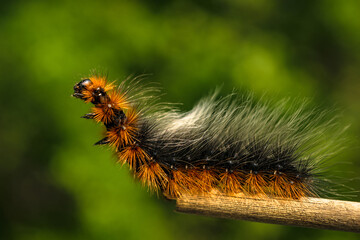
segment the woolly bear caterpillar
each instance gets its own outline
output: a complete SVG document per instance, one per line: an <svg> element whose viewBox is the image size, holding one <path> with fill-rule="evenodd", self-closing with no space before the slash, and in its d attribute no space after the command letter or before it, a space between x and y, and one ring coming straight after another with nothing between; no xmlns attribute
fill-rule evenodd
<svg viewBox="0 0 360 240"><path fill-rule="evenodd" d="M248 195L265 196L297 199L307 196L318 196L321 186L320 170L322 162L333 153L329 152L331 139L324 140L325 129L334 125L333 120L321 124L324 114L316 111L305 111L303 105L293 112L287 101L280 102L277 107L271 108L267 104L255 103L250 96L242 99L231 96L219 98L216 93L200 101L190 112L182 113L167 104L158 103L155 88L143 87L138 79L125 80L116 88L114 83L109 83L104 76L94 75L75 84L73 96L93 105L92 112L82 116L87 119L93 119L104 124L106 128L106 136L95 145L107 144L114 149L118 157L118 162L128 165L136 178L153 191L161 191L167 198L177 198L183 194L208 194L215 190L231 195L240 193ZM335 142L338 135L334 134L333 138Z"/></svg>

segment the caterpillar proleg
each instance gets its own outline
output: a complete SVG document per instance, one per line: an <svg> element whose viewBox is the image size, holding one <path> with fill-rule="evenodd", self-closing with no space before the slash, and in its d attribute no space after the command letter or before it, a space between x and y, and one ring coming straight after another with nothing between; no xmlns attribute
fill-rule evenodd
<svg viewBox="0 0 360 240"><path fill-rule="evenodd" d="M135 177L152 191L159 191L169 198L177 198L184 194L210 194L215 191L230 195L239 194L297 199L307 196L316 196L321 192L321 165L333 152L329 143L338 138L337 132L330 138L326 139L325 130L334 126L333 118L324 123L324 112L306 110L303 104L295 109L289 101L278 102L275 107L255 101L252 97L238 97L235 93L222 98L215 93L203 99L190 111L183 113L170 105L159 103L156 88L141 86L141 81L137 78L122 81L119 87L107 81L106 77L97 74L82 80L74 86L73 96L94 105L90 113L82 117L105 124L106 136L95 144L106 144L112 147L117 155L119 163L129 166Z"/></svg>

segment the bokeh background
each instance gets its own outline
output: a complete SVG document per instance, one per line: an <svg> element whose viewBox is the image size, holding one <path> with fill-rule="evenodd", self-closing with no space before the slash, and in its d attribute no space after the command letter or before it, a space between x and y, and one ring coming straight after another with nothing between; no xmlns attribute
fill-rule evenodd
<svg viewBox="0 0 360 240"><path fill-rule="evenodd" d="M355 181L360 172L359 146L360 126L360 2L356 0L290 1L261 0L257 1L213 0L52 1L1 1L0 14L0 159L0 239L243 239L360 239L357 234L209 218L174 213L174 203L150 194L133 180L127 169L116 165L112 153L105 147L94 147L93 143L100 139L103 128L90 121L78 118L90 107L70 97L73 85L95 68L107 73L110 79L123 79L130 75L150 74L144 81L160 83L164 92L163 101L184 103L179 107L184 111L217 86L222 86L222 93L226 94L235 88L240 93L250 91L257 97L266 96L273 99L290 97L311 98L310 103L340 115L339 125L351 125L346 134L346 149L332 159L340 175L356 190L360 189L360 183ZM360 201L356 195L352 200Z"/></svg>

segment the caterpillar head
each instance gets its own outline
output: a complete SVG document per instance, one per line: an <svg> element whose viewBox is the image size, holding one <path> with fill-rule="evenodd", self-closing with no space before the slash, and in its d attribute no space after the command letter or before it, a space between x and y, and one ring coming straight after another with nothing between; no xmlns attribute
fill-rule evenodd
<svg viewBox="0 0 360 240"><path fill-rule="evenodd" d="M106 93L106 91L110 88L109 84L107 84L105 79L97 77L89 77L91 78L81 80L79 83L75 84L74 88L74 93L72 96L83 100L86 102L90 102L94 104L97 104L102 103L106 101L108 97Z"/></svg>
<svg viewBox="0 0 360 240"><path fill-rule="evenodd" d="M73 88L74 90L74 94L72 96L76 98L79 98L85 100L84 98L85 96L84 92L87 91L89 91L90 86L94 85L90 79L85 79L76 84L75 85Z"/></svg>

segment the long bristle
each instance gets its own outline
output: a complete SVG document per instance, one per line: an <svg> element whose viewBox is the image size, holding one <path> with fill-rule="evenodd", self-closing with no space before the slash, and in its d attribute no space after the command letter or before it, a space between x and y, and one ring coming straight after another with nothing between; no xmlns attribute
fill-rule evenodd
<svg viewBox="0 0 360 240"><path fill-rule="evenodd" d="M168 184L168 180L166 174L161 166L157 163L153 161L153 162L148 163L141 165L138 173L137 176L145 187L146 185L150 191L154 191L156 192L160 190L160 189L164 189L167 185Z"/></svg>
<svg viewBox="0 0 360 240"><path fill-rule="evenodd" d="M144 164L148 162L149 157L147 153L141 148L136 144L132 144L122 148L122 150L118 153L119 161L120 162L124 164L126 163L129 165L130 169L136 169Z"/></svg>

